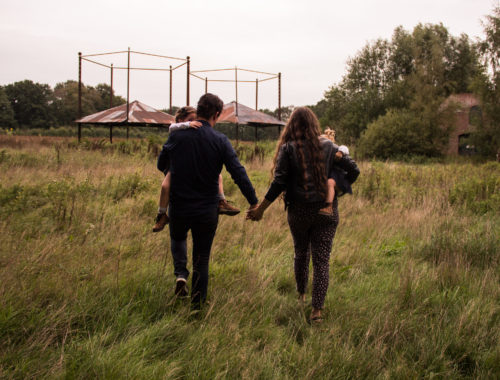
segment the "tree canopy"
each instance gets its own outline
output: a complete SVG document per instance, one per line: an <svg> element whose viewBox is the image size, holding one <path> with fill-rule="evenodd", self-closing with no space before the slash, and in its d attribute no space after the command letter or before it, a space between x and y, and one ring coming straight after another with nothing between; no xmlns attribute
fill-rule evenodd
<svg viewBox="0 0 500 380"><path fill-rule="evenodd" d="M391 40L379 39L366 45L353 57L347 61L347 72L339 83L332 86L325 94L325 98L313 107L318 116L323 127L329 126L336 130L339 141L349 144L362 144L364 153L368 156L380 155L383 148L380 140L387 137L386 131L381 135L383 126L394 131L390 123L408 122L411 117L416 118L409 123L419 131L420 140L424 136L429 136L424 145L435 144L434 148L423 151L408 148L407 154L423 154L430 155L439 154L438 143L443 141L442 130L446 135L447 128L438 128L449 123L450 111L442 108L443 100L451 94L469 91L473 82L481 72L480 57L476 46L465 34L455 37L441 24L419 24L411 32L399 27L394 30ZM408 138L406 144L398 144L402 146L413 147L411 134L402 134L398 132L399 139ZM367 148L369 143L380 148L377 152ZM373 125L369 134L367 129L380 118L380 123ZM388 141L387 152L400 153L389 147Z"/></svg>

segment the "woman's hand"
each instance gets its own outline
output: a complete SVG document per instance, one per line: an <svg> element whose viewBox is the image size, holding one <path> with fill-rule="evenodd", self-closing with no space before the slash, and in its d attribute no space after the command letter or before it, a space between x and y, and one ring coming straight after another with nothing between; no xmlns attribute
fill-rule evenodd
<svg viewBox="0 0 500 380"><path fill-rule="evenodd" d="M258 221L262 219L264 211L260 206L255 205L255 206L249 208L249 209L247 212L246 218L247 220Z"/></svg>
<svg viewBox="0 0 500 380"><path fill-rule="evenodd" d="M247 212L247 214L246 219L249 220L258 221L262 219L265 210L270 206L271 202L264 198L264 200L257 206L258 205L251 206Z"/></svg>

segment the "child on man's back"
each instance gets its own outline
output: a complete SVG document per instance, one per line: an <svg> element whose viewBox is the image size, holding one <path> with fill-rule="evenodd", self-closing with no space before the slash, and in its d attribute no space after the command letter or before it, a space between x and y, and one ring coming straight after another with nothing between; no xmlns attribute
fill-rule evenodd
<svg viewBox="0 0 500 380"><path fill-rule="evenodd" d="M159 204L158 213L156 219L156 223L153 228L153 232L160 232L169 222L169 218L167 214L167 209L169 202L171 175L167 172L161 186L161 190ZM199 128L203 124L196 120L197 115L194 107L185 106L178 110L175 116L176 123L170 125L169 130L170 133L180 130L190 128ZM238 214L240 210L230 205L224 197L222 176L219 174L219 198L218 213L232 216Z"/></svg>

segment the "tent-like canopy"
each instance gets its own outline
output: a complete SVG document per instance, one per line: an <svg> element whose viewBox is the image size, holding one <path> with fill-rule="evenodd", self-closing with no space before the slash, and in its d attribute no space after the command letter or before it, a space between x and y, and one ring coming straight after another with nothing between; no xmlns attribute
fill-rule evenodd
<svg viewBox="0 0 500 380"><path fill-rule="evenodd" d="M113 126L127 126L127 140L129 135L129 126L156 126L160 127L167 126L175 122L175 118L171 115L157 110L136 100L129 104L128 105L128 118L127 115L127 104L123 104L94 114L89 115L77 120L78 126L78 135L79 141L81 134L81 124L99 124L109 126L110 130L110 142L112 142L113 133L112 132Z"/></svg>
<svg viewBox="0 0 500 380"><path fill-rule="evenodd" d="M234 101L224 105L222 112L217 122L222 123L246 124L256 126L283 126L285 123L274 117L241 104Z"/></svg>
<svg viewBox="0 0 500 380"><path fill-rule="evenodd" d="M97 113L86 116L75 121L78 123L85 124L128 125L147 125L147 124L167 126L175 122L175 118L171 115L157 110L136 100L129 104L128 109L128 119L127 116L127 104L123 104Z"/></svg>

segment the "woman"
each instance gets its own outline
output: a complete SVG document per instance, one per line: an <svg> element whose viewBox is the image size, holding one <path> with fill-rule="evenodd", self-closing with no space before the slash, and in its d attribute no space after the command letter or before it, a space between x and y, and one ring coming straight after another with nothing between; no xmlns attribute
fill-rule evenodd
<svg viewBox="0 0 500 380"><path fill-rule="evenodd" d="M298 107L293 112L281 136L274 159L273 171L274 179L262 203L256 208L248 212L247 219L260 220L268 206L285 190L285 206L288 210L288 221L294 244L295 255L294 260L294 270L299 300L304 302L308 279L309 263L312 254L313 268L312 311L310 317L311 322L322 322L322 311L329 281L329 258L338 221L337 196L333 202L333 213L328 215L318 211L325 206L327 175L335 163L346 171L346 177L352 184L359 174L359 169L353 160L346 156L339 161L334 162L338 147L326 138L321 137L318 119L308 107Z"/></svg>

